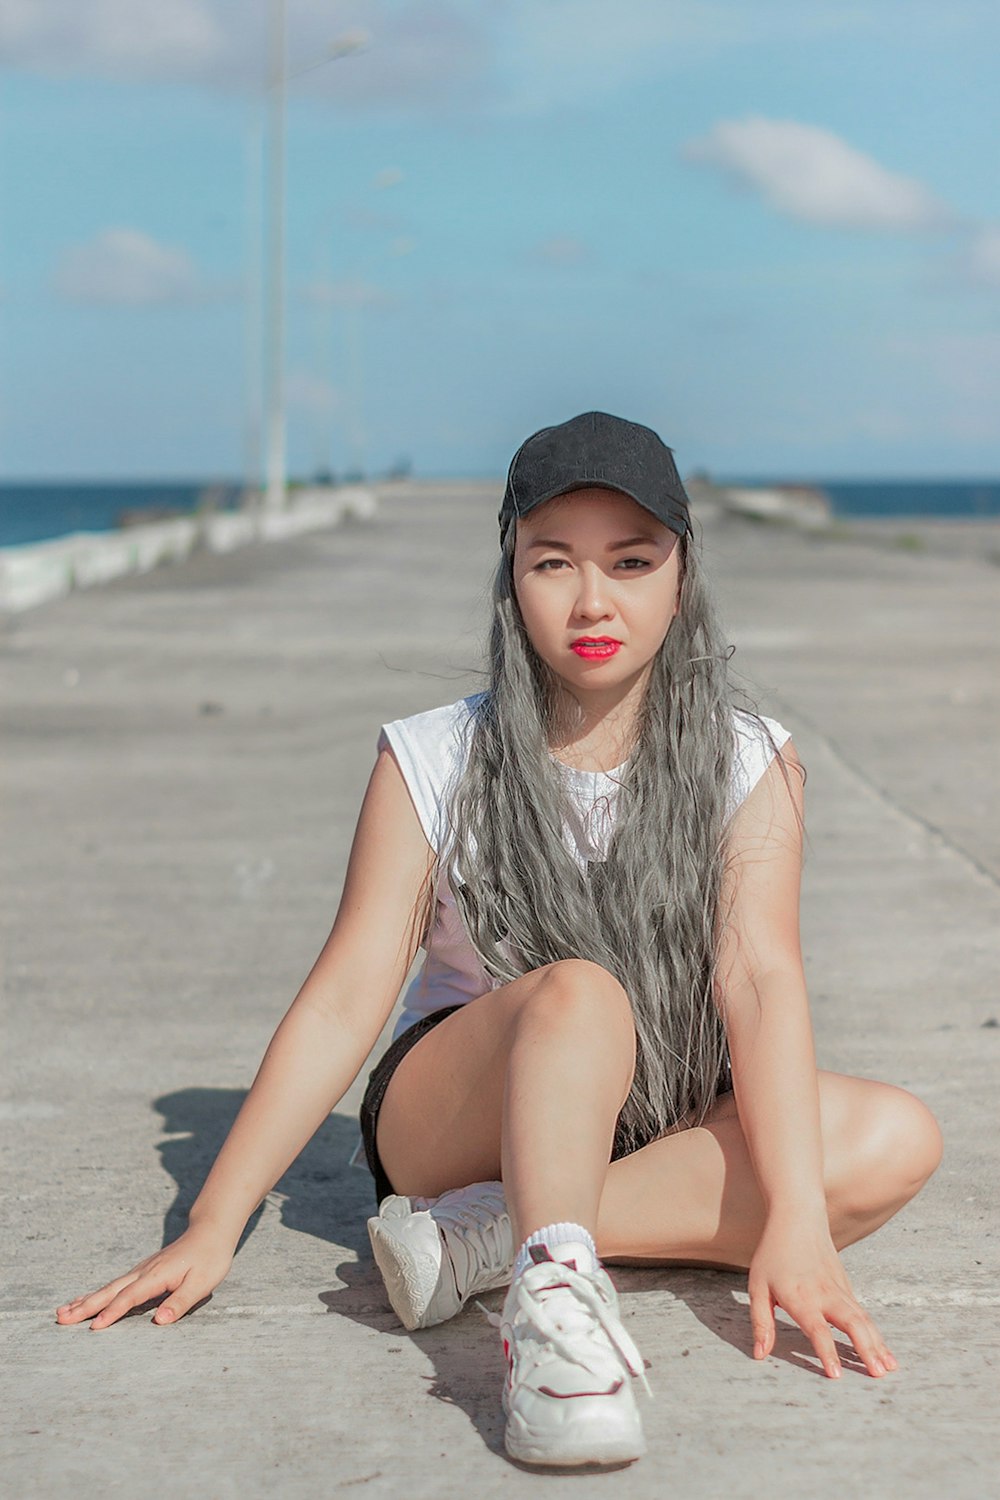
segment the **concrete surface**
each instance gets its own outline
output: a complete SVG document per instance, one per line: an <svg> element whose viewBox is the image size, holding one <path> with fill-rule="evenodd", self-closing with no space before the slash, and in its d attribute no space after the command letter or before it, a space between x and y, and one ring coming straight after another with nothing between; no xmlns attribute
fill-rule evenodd
<svg viewBox="0 0 1000 1500"><path fill-rule="evenodd" d="M996 1084L1000 843L996 790L999 574L995 538L976 549L893 546L891 535L820 537L706 513L704 541L740 666L766 711L789 726L808 769L803 931L821 1064L911 1087L935 1109L946 1136L946 1161L924 1192L876 1236L844 1253L850 1275L902 1363L882 1382L848 1369L838 1384L819 1376L805 1339L789 1326L766 1365L752 1362L743 1278L725 1273L616 1268L626 1319L649 1364L655 1400L643 1403L650 1455L626 1471L570 1475L522 1472L503 1458L497 1335L474 1305L449 1325L408 1337L389 1310L367 1246L370 1176L347 1164L365 1072L255 1216L229 1277L207 1305L171 1328L135 1314L101 1334L54 1324L56 1305L117 1275L178 1231L271 1035L328 934L379 724L474 690L494 542L497 486L396 486L371 521L219 557L206 554L12 617L0 627L3 716L2 923L6 1052L2 1480L10 1496L507 1495L574 1492L700 1497L983 1496L996 1493Z"/></svg>

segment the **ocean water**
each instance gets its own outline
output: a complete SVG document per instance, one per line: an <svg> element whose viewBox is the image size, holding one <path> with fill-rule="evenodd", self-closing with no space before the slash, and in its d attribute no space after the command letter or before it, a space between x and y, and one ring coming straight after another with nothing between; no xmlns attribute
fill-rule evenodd
<svg viewBox="0 0 1000 1500"><path fill-rule="evenodd" d="M727 479L719 483L766 487L770 484L800 483L822 491L828 496L835 517L895 517L957 519L1000 519L1000 480L861 480L811 479L805 480L757 479Z"/></svg>
<svg viewBox="0 0 1000 1500"><path fill-rule="evenodd" d="M845 516L879 516L1000 518L1000 481L933 481L917 482L895 481L891 482L831 482L822 486L830 497L835 514Z"/></svg>
<svg viewBox="0 0 1000 1500"><path fill-rule="evenodd" d="M91 482L0 482L0 546L22 545L80 530L114 530L122 512L162 508L191 513L209 491L218 508L231 508L237 503L241 486L234 482ZM835 516L882 517L1000 518L1000 480L907 480L849 481L813 479L806 482L828 493ZM785 482L756 478L728 482L755 485Z"/></svg>
<svg viewBox="0 0 1000 1500"><path fill-rule="evenodd" d="M104 531L116 529L121 513L139 510L195 512L205 495L210 493L218 509L231 508L237 503L241 485L219 481L157 482L66 481L62 482L0 482L0 546L12 546L35 542L77 531Z"/></svg>

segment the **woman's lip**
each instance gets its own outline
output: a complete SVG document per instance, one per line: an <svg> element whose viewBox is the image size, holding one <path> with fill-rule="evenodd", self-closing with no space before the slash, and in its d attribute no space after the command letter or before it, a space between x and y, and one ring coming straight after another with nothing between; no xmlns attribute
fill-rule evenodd
<svg viewBox="0 0 1000 1500"><path fill-rule="evenodd" d="M580 638L571 643L570 648L580 656L595 657L603 658L613 656L621 646L621 642L611 638Z"/></svg>

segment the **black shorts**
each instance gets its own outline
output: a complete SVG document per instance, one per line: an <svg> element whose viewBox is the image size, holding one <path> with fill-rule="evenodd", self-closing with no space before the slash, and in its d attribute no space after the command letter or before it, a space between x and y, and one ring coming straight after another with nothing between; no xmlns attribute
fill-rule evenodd
<svg viewBox="0 0 1000 1500"><path fill-rule="evenodd" d="M359 1112L359 1119L366 1160L375 1180L375 1195L378 1204L396 1191L382 1166L376 1143L376 1130L379 1111L394 1072L411 1047L436 1025L462 1007L454 1005L437 1010L415 1022L390 1044L370 1074ZM628 1153L619 1115L614 1137L611 1160L616 1160ZM728 1066L720 1078L717 1094L727 1092L732 1086Z"/></svg>

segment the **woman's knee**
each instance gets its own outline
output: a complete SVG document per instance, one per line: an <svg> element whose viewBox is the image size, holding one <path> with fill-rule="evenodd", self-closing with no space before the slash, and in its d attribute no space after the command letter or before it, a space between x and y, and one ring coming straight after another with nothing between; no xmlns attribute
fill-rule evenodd
<svg viewBox="0 0 1000 1500"><path fill-rule="evenodd" d="M901 1206L921 1189L939 1165L943 1150L941 1131L932 1112L921 1100L904 1088L884 1083L868 1083L863 1108L852 1111L855 1148L851 1174L855 1195L871 1196L873 1192L882 1200Z"/></svg>
<svg viewBox="0 0 1000 1500"><path fill-rule="evenodd" d="M632 1022L631 1008L625 988L611 972L594 961L582 959L569 959L553 962L536 971L538 982L536 994L549 1009L554 1006L564 1009L599 1009L603 1012L620 1016Z"/></svg>
<svg viewBox="0 0 1000 1500"><path fill-rule="evenodd" d="M890 1097L883 1102L884 1117L882 1125L884 1156L894 1164L901 1186L910 1196L923 1186L940 1164L943 1152L943 1138L936 1118L927 1106L916 1096L903 1088L886 1085Z"/></svg>
<svg viewBox="0 0 1000 1500"><path fill-rule="evenodd" d="M521 1018L532 1024L578 1027L586 1034L602 1039L605 1045L612 1045L617 1037L634 1057L635 1027L628 995L619 981L606 969L595 962L581 959L568 959L554 962L534 972L536 983L521 1013Z"/></svg>

